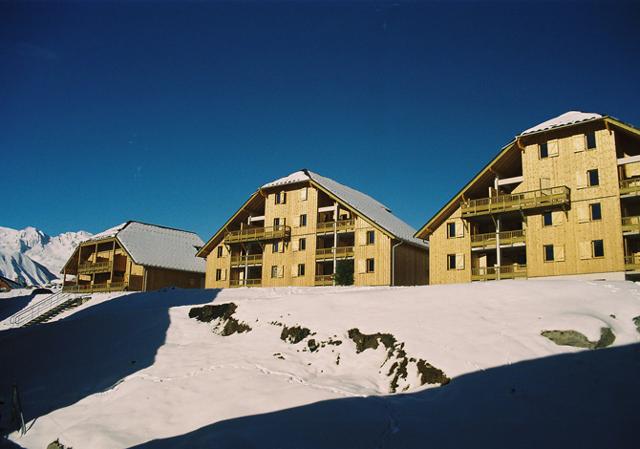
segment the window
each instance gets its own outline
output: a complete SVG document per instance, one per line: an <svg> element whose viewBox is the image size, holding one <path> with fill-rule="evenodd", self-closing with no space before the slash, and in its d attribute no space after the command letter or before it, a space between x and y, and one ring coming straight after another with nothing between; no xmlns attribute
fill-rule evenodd
<svg viewBox="0 0 640 449"><path fill-rule="evenodd" d="M599 184L599 176L598 169L587 170L588 184L590 186L598 186Z"/></svg>
<svg viewBox="0 0 640 449"><path fill-rule="evenodd" d="M286 192L282 191L283 192L277 192L275 195L275 204L285 204L286 202Z"/></svg>
<svg viewBox="0 0 640 449"><path fill-rule="evenodd" d="M449 222L451 223L447 223L447 238L455 238L456 236L456 223L454 222Z"/></svg>
<svg viewBox="0 0 640 449"><path fill-rule="evenodd" d="M217 249L217 258L221 258L223 255L223 247L221 246L220 245Z"/></svg>
<svg viewBox="0 0 640 449"><path fill-rule="evenodd" d="M276 265L272 266L271 267L271 278L277 278L278 276L278 266L274 266Z"/></svg>
<svg viewBox="0 0 640 449"><path fill-rule="evenodd" d="M448 254L447 257L447 269L450 270L455 270L456 268L456 255L454 254Z"/></svg>
<svg viewBox="0 0 640 449"><path fill-rule="evenodd" d="M301 214L299 217L299 226L302 227L306 226L307 224L307 215L305 214Z"/></svg>
<svg viewBox="0 0 640 449"><path fill-rule="evenodd" d="M590 214L592 222L593 221L602 220L601 205L600 203L594 203L589 205L590 209Z"/></svg>
<svg viewBox="0 0 640 449"><path fill-rule="evenodd" d="M367 231L366 236L366 241L367 245L370 245L375 243L375 231Z"/></svg>
<svg viewBox="0 0 640 449"><path fill-rule="evenodd" d="M306 239L304 238L300 238L298 242L298 248L301 252L302 251L306 249Z"/></svg>
<svg viewBox="0 0 640 449"><path fill-rule="evenodd" d="M595 131L593 131L586 134L586 139L587 149L594 149L596 148L596 144Z"/></svg>
<svg viewBox="0 0 640 449"><path fill-rule="evenodd" d="M297 272L298 276L304 276L305 274L305 264L298 264Z"/></svg>
<svg viewBox="0 0 640 449"><path fill-rule="evenodd" d="M222 277L222 270L220 269L216 269L215 275L215 279L216 281L220 281Z"/></svg>
<svg viewBox="0 0 640 449"><path fill-rule="evenodd" d="M272 243L272 253L276 253L279 252L280 246L280 242L277 241Z"/></svg>
<svg viewBox="0 0 640 449"><path fill-rule="evenodd" d="M274 229L278 229L280 225L280 218L274 218L273 221L273 225Z"/></svg>
<svg viewBox="0 0 640 449"><path fill-rule="evenodd" d="M554 261L554 246L552 245L545 245L543 246L544 254L544 260L545 262Z"/></svg>
<svg viewBox="0 0 640 449"><path fill-rule="evenodd" d="M542 214L543 220L543 226L551 226L553 225L553 221L552 212L548 211L550 212L545 212Z"/></svg>
<svg viewBox="0 0 640 449"><path fill-rule="evenodd" d="M539 151L540 159L549 158L548 145L546 141L545 143L539 144Z"/></svg>
<svg viewBox="0 0 640 449"><path fill-rule="evenodd" d="M367 273L371 273L375 271L375 265L373 257L368 259L366 259L366 271Z"/></svg>
<svg viewBox="0 0 640 449"><path fill-rule="evenodd" d="M594 258L600 258L604 257L604 251L603 240L593 240L592 243L592 253Z"/></svg>

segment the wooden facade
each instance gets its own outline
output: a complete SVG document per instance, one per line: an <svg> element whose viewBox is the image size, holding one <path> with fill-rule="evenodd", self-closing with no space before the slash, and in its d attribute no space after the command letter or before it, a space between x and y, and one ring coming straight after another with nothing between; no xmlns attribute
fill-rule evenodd
<svg viewBox="0 0 640 449"><path fill-rule="evenodd" d="M501 150L499 155L417 233L418 237L428 239L430 244L430 283L436 284L485 280L583 275L599 278L620 278L640 272L640 131L615 119L601 117L596 119L522 135Z"/></svg>
<svg viewBox="0 0 640 449"><path fill-rule="evenodd" d="M248 286L326 286L335 284L335 274L338 264L345 264L353 273L354 285L413 285L426 284L428 280L428 255L426 247L401 240L323 187L311 180L260 189L241 208L211 239L197 255L206 259L206 288L218 288ZM392 269L392 259L395 266L395 273Z"/></svg>
<svg viewBox="0 0 640 449"><path fill-rule="evenodd" d="M202 288L204 284L204 272L168 268L146 265L142 263L136 263L136 259L127 250L116 234L108 237L90 239L79 244L72 255L63 268L63 291L72 292L148 291L156 290L167 287L192 288ZM153 225L141 224L147 227L157 227ZM169 253L167 259L174 257Z"/></svg>

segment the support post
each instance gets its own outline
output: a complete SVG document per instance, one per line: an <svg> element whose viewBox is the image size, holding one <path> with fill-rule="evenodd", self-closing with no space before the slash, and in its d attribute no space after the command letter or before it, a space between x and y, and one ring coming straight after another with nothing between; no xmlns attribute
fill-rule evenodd
<svg viewBox="0 0 640 449"><path fill-rule="evenodd" d="M334 217L333 230L333 246L332 250L333 254L333 284L335 287L336 283L335 277L337 268L337 230L338 208L338 204L336 201L334 204L334 214L333 219Z"/></svg>
<svg viewBox="0 0 640 449"><path fill-rule="evenodd" d="M501 220L499 216L495 219L496 229L496 265L497 263L496 272L496 279L500 281L501 259L500 238L501 224ZM494 187L497 195L499 184L499 178L497 175L494 179Z"/></svg>

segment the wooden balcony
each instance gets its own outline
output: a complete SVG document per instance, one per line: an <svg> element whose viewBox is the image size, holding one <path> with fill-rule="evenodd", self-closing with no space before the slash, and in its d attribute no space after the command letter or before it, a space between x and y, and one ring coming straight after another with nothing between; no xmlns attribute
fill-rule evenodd
<svg viewBox="0 0 640 449"><path fill-rule="evenodd" d="M315 278L315 286L332 286L334 277L333 275L316 275Z"/></svg>
<svg viewBox="0 0 640 449"><path fill-rule="evenodd" d="M550 188L531 191L513 194L500 195L493 197L462 201L461 205L462 218L518 211L549 207L567 205L570 203L570 189L565 186L559 186Z"/></svg>
<svg viewBox="0 0 640 449"><path fill-rule="evenodd" d="M113 265L113 261L103 261L99 262L89 262L81 263L78 268L78 274L90 274L104 272L111 272Z"/></svg>
<svg viewBox="0 0 640 449"><path fill-rule="evenodd" d="M634 177L632 178L624 179L619 182L620 195L640 195L640 177Z"/></svg>
<svg viewBox="0 0 640 449"><path fill-rule="evenodd" d="M271 227L249 228L229 232L225 235L224 240L227 243L235 243L257 241L272 240L286 238L290 237L291 231L290 226L280 225L282 226Z"/></svg>
<svg viewBox="0 0 640 449"><path fill-rule="evenodd" d="M263 254L254 254L245 256L239 255L235 255L231 256L231 267L246 266L244 265L251 266L262 265L263 258Z"/></svg>
<svg viewBox="0 0 640 449"><path fill-rule="evenodd" d="M514 265L510 265L495 267L480 267L472 268L472 272L471 281L483 281L503 279L527 278L527 274L526 265L512 264Z"/></svg>
<svg viewBox="0 0 640 449"><path fill-rule="evenodd" d="M261 279L257 278L259 279L247 279L243 280L239 279L231 279L230 282L230 287L260 287L261 285Z"/></svg>
<svg viewBox="0 0 640 449"><path fill-rule="evenodd" d="M94 293L99 292L103 292L122 291L127 290L128 285L124 282L115 282L113 283L90 284L72 285L66 285L63 287L63 291L72 293L75 292L80 293L89 292Z"/></svg>
<svg viewBox="0 0 640 449"><path fill-rule="evenodd" d="M336 232L347 232L355 230L355 219L349 219L345 220L342 220L326 222L321 222L317 223L316 233L330 233L334 232L334 223L335 225Z"/></svg>
<svg viewBox="0 0 640 449"><path fill-rule="evenodd" d="M334 248L335 250L335 255L337 259L354 258L354 246L347 246L347 247L325 248L320 248L316 249L316 260L332 260L334 257Z"/></svg>
<svg viewBox="0 0 640 449"><path fill-rule="evenodd" d="M625 267L625 271L640 271L640 253L637 253L632 255L626 256L624 258Z"/></svg>
<svg viewBox="0 0 640 449"><path fill-rule="evenodd" d="M640 233L640 216L632 216L628 217L622 217L622 229L623 233Z"/></svg>
<svg viewBox="0 0 640 449"><path fill-rule="evenodd" d="M505 231L498 233L499 236L500 246L511 246L520 243L525 244L525 230L516 230L514 231ZM497 244L496 233L488 233L472 235L471 238L471 248L495 248Z"/></svg>

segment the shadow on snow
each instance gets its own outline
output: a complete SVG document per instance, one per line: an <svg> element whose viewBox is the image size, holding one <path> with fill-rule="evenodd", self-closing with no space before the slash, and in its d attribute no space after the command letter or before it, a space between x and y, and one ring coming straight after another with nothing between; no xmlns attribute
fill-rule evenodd
<svg viewBox="0 0 640 449"><path fill-rule="evenodd" d="M157 351L164 343L170 322L169 309L173 307L204 304L213 301L217 295L218 290L170 290L148 293L136 293L115 298L77 312L64 319L46 324L0 332L0 399L6 403L1 410L3 421L0 426L5 429L9 427L11 387L17 383L20 392L25 421L30 421L57 409L68 406L88 396L108 389L130 374L148 367L153 364Z"/></svg>
<svg viewBox="0 0 640 449"><path fill-rule="evenodd" d="M8 318L12 315L27 307L28 304L33 300L36 295L32 293L31 294L0 299L0 321L3 321ZM40 300L45 298L50 295L42 295Z"/></svg>
<svg viewBox="0 0 640 449"><path fill-rule="evenodd" d="M275 412L221 421L180 436L151 441L134 447L138 449L215 448L371 448L378 447L401 448L425 447L434 448L532 448L614 448L618 449L637 448L640 425L640 381L640 344L553 356L494 368L457 377L447 386L404 395L330 400ZM215 398L211 398L212 407L216 407Z"/></svg>

